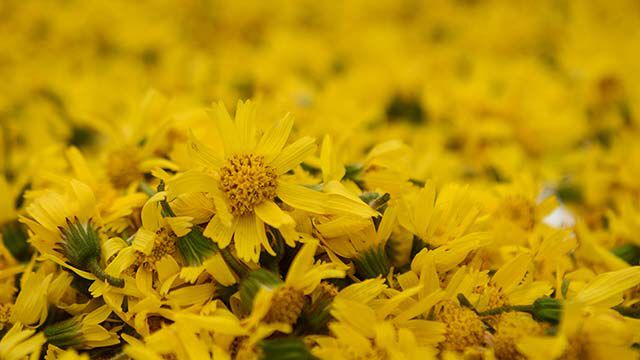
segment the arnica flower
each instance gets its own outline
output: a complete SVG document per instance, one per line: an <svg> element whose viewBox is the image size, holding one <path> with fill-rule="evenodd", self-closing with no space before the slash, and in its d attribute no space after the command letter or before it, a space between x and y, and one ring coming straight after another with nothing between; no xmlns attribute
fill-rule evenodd
<svg viewBox="0 0 640 360"><path fill-rule="evenodd" d="M437 192L435 182L429 181L420 189L403 197L400 206L398 218L401 225L417 237L419 242L418 249L428 245L432 247L438 247L458 240L483 237L485 233L479 226L479 222L481 213L480 206L473 196L473 192L467 187L454 184L446 185Z"/></svg>
<svg viewBox="0 0 640 360"><path fill-rule="evenodd" d="M233 240L238 257L243 260L257 262L262 248L271 254L275 254L268 241L265 231L265 224L284 231L294 225L293 219L275 202L276 197L289 206L314 213L325 212L324 198L321 193L287 181L285 174L294 168L315 151L316 147L314 140L309 137L303 137L291 144L285 146L293 125L292 119L287 115L264 133L260 139L256 139L255 106L252 102L238 102L234 123L222 104L215 105L212 113L221 135L224 151L221 155L196 139L191 138L191 152L202 168L178 175L167 183L169 201L184 193L201 191L213 196L216 207L216 215L211 219L203 234L214 240L223 249Z"/></svg>
<svg viewBox="0 0 640 360"><path fill-rule="evenodd" d="M201 167L178 175L167 182L168 197L170 202L181 194L200 191L213 197L217 212L208 224L203 233L217 243L220 248L225 248L233 240L237 255L241 260L257 262L262 247L271 255L275 255L266 235L265 224L279 230L288 245L293 246L298 236L294 229L295 222L289 213L282 210L280 203L296 209L317 214L351 211L360 215L367 204L344 194L329 195L292 182L286 174L316 151L315 141L310 137L303 137L291 144L285 146L293 125L292 119L288 116L275 123L260 139L256 139L255 119L255 104L239 102L234 123L222 104L218 104L212 112L222 138L224 153L219 154L192 136L190 150ZM367 209L365 217L375 213L371 209Z"/></svg>
<svg viewBox="0 0 640 360"><path fill-rule="evenodd" d="M434 345L443 339L444 326L436 322L420 319L422 315L428 313L433 303L411 301L411 296L415 295L419 288L398 292L393 292L393 296L378 303L374 298L380 296L386 288L380 279L372 279L354 284L345 288L336 295L330 308L330 312L333 318L327 326L333 336L313 336L312 340L318 345L314 349L313 354L323 359L339 358L344 359L359 359L363 354L374 359L399 358L432 358L435 353Z"/></svg>
<svg viewBox="0 0 640 360"><path fill-rule="evenodd" d="M281 280L278 275L263 269L253 271L243 282L240 289L240 297L244 308L247 313L251 312L253 317L258 321L262 320L268 323L282 323L291 325L296 322L301 313L306 301L305 296L311 294L323 279L345 277L345 272L341 265L332 263L314 263L314 257L319 242L311 240L302 246L289 268L285 281ZM265 301L256 302L256 297L261 293L268 294Z"/></svg>
<svg viewBox="0 0 640 360"><path fill-rule="evenodd" d="M171 108L171 100L152 88L146 93L137 110L128 118L124 121L105 124L100 121L95 121L92 125L110 140L108 147L104 149L101 161L107 179L114 188L125 189L143 179L144 175L157 168L162 168L174 171L178 169L177 165L163 156L167 151L171 150L173 143L166 143L172 124L175 120L174 115L175 110Z"/></svg>
<svg viewBox="0 0 640 360"><path fill-rule="evenodd" d="M166 256L177 256L178 249L177 245L178 237L187 235L190 231L192 226L190 217L163 217L161 201L164 201L166 194L162 191L152 196L145 204L142 209L141 214L142 225L135 236L132 245L137 252L136 265L145 267L151 270L155 268L157 262Z"/></svg>
<svg viewBox="0 0 640 360"><path fill-rule="evenodd" d="M324 238L328 248L344 258L353 259L358 275L365 279L388 275L390 268L390 260L387 254L386 244L397 224L397 206L387 206L381 218L371 219L364 219L352 216L340 216L324 221L317 221L314 226Z"/></svg>
<svg viewBox="0 0 640 360"><path fill-rule="evenodd" d="M101 259L101 235L95 222L100 219L96 209L96 200L92 191L87 185L76 180L71 180L68 184L67 191L64 195L53 191L47 191L36 199L27 208L27 212L31 218L22 217L21 221L28 225L37 237L37 241L33 241L35 247L52 260L88 278L87 271L99 279L117 287L124 287L124 281L106 273L100 263Z"/></svg>
<svg viewBox="0 0 640 360"><path fill-rule="evenodd" d="M495 333L492 338L492 340L495 351L496 358L500 360L504 359L525 360L526 358L519 350L517 346L520 340L528 336L539 336L543 334L543 326L532 318L529 314L517 312L509 312L501 315L497 323Z"/></svg>

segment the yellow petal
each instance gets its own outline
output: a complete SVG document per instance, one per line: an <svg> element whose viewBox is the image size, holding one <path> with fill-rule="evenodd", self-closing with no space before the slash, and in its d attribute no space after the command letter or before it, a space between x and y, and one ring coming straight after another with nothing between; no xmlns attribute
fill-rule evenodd
<svg viewBox="0 0 640 360"><path fill-rule="evenodd" d="M285 203L295 208L306 211L320 214L325 212L325 204L327 203L328 199L326 194L298 185L283 182L279 182L276 191L277 196Z"/></svg>
<svg viewBox="0 0 640 360"><path fill-rule="evenodd" d="M66 155L75 175L78 179L87 183L91 184L95 183L95 179L92 172L89 167L84 156L82 154L76 147L71 147L66 151Z"/></svg>
<svg viewBox="0 0 640 360"><path fill-rule="evenodd" d="M219 248L226 248L230 243L236 227L235 222L230 226L226 226L220 221L220 217L217 215L215 215L208 224L203 233L203 235L211 239L218 244Z"/></svg>
<svg viewBox="0 0 640 360"><path fill-rule="evenodd" d="M193 170L177 175L167 182L168 197L171 201L178 196L186 193L201 192L212 192L219 188L218 182L211 176L207 174Z"/></svg>
<svg viewBox="0 0 640 360"><path fill-rule="evenodd" d="M278 228L284 225L293 225L294 221L292 217L281 209L272 201L264 201L258 205L254 207L255 214L263 221L273 227Z"/></svg>
<svg viewBox="0 0 640 360"><path fill-rule="evenodd" d="M256 108L255 103L249 100L243 102L239 100L236 107L235 118L235 122L238 133L238 146L240 151L246 153L254 151L256 140L256 135L255 116Z"/></svg>
<svg viewBox="0 0 640 360"><path fill-rule="evenodd" d="M193 225L192 222L193 218L188 216L178 216L176 217L169 217L165 218L165 220L171 228L175 235L179 237L187 235L190 231Z"/></svg>
<svg viewBox="0 0 640 360"><path fill-rule="evenodd" d="M153 248L155 243L156 233L155 231L148 230L144 228L140 228L136 234L134 239L132 245L134 249L143 253L146 255L150 254Z"/></svg>
<svg viewBox="0 0 640 360"><path fill-rule="evenodd" d="M256 154L262 155L267 163L271 163L274 158L280 153L288 138L293 125L293 120L290 114L286 114L283 118L275 123L261 138L255 150Z"/></svg>
<svg viewBox="0 0 640 360"><path fill-rule="evenodd" d="M526 253L522 253L510 261L505 264L496 272L492 278L492 282L506 293L510 292L514 288L519 284L526 273L531 263L532 258L530 254Z"/></svg>
<svg viewBox="0 0 640 360"><path fill-rule="evenodd" d="M195 136L191 130L189 133L189 148L188 146L189 155L197 162L205 166L213 169L217 169L224 165L224 159L219 155L212 149L199 141Z"/></svg>
<svg viewBox="0 0 640 360"><path fill-rule="evenodd" d="M320 156L321 166L324 184L332 180L339 181L343 178L345 173L345 169L343 165L339 162L335 153L334 146L332 138L327 134L323 139Z"/></svg>
<svg viewBox="0 0 640 360"><path fill-rule="evenodd" d="M379 243L383 243L387 241L391 235L392 232L395 227L397 218L397 207L393 206L388 206L382 217L382 219L378 227L377 234L377 239Z"/></svg>
<svg viewBox="0 0 640 360"><path fill-rule="evenodd" d="M220 135L220 139L222 140L224 149L224 156L229 157L239 152L239 137L237 128L222 102L218 103L213 105L213 109L209 110L207 113L214 119Z"/></svg>
<svg viewBox="0 0 640 360"><path fill-rule="evenodd" d="M208 273L219 283L224 286L231 286L237 282L232 271L231 270L224 260L221 254L218 252L205 261L203 265Z"/></svg>
<svg viewBox="0 0 640 360"><path fill-rule="evenodd" d="M141 212L141 218L143 227L151 231L156 231L161 227L164 220L161 214L160 207L160 201L164 200L166 193L164 192L158 192L151 197L144 205Z"/></svg>
<svg viewBox="0 0 640 360"><path fill-rule="evenodd" d="M635 266L620 270L606 273L599 275L576 295L575 300L590 305L604 305L605 301L607 306L614 306L619 304L622 300L621 294L625 291L639 284L640 284L640 266Z"/></svg>
<svg viewBox="0 0 640 360"><path fill-rule="evenodd" d="M237 319L231 316L207 316L183 313L181 313L176 315L176 321L183 322L189 325L203 330L212 331L217 333L235 336L238 336L247 334L247 330L245 330Z"/></svg>
<svg viewBox="0 0 640 360"><path fill-rule="evenodd" d="M306 136L285 147L268 165L275 168L277 174L279 175L283 174L299 165L305 159L313 154L316 149L315 138Z"/></svg>
<svg viewBox="0 0 640 360"><path fill-rule="evenodd" d="M305 243L296 255L289 268L285 282L288 284L294 284L300 282L302 278L305 274L312 266L314 261L314 257L318 243L317 241L310 241Z"/></svg>
<svg viewBox="0 0 640 360"><path fill-rule="evenodd" d="M261 245L257 229L255 216L251 215L246 215L238 218L234 239L235 247L238 256L241 260L257 262L259 260L259 256Z"/></svg>
<svg viewBox="0 0 640 360"><path fill-rule="evenodd" d="M375 279L370 279L350 285L340 291L336 298L341 298L353 300L364 304L368 303L382 293L383 290L387 288L385 284L385 280L381 278L377 278Z"/></svg>

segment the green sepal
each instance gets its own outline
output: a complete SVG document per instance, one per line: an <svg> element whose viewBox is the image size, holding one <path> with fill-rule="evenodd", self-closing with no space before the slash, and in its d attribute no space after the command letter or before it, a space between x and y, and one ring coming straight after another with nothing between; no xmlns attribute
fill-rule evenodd
<svg viewBox="0 0 640 360"><path fill-rule="evenodd" d="M77 217L72 221L66 218L67 226L59 228L63 237L62 247L64 255L73 266L92 273L99 279L119 288L125 287L123 279L113 277L105 273L99 262L101 254L100 247L99 236L90 219L86 224L82 224Z"/></svg>
<svg viewBox="0 0 640 360"><path fill-rule="evenodd" d="M274 273L265 269L258 269L250 272L242 282L239 290L241 302L241 309L245 314L249 314L253 307L253 302L255 297L261 288L273 289L283 284L284 283L280 277Z"/></svg>
<svg viewBox="0 0 640 360"><path fill-rule="evenodd" d="M89 220L86 225L82 224L77 217L72 221L68 218L66 219L67 225L66 229L62 227L60 229L63 235L63 250L66 257L74 266L82 268L86 270L90 259L97 258L100 256L100 246L98 233Z"/></svg>
<svg viewBox="0 0 640 360"><path fill-rule="evenodd" d="M334 297L328 293L323 291L316 290L320 294L316 296L312 295L312 299L310 303L307 303L303 309L302 315L303 323L304 321L302 328L314 334L326 332L328 323L332 318L330 313L331 307Z"/></svg>
<svg viewBox="0 0 640 360"><path fill-rule="evenodd" d="M47 342L58 347L64 348L76 346L82 344L84 341L81 330L81 319L74 317L54 324L47 327L43 332L47 340Z"/></svg>
<svg viewBox="0 0 640 360"><path fill-rule="evenodd" d="M536 320L548 322L555 324L559 322L562 315L563 301L561 300L550 298L539 298L534 301L533 306L533 312L532 314Z"/></svg>
<svg viewBox="0 0 640 360"><path fill-rule="evenodd" d="M218 246L211 240L203 235L202 230L195 225L188 234L177 239L177 247L183 258L189 266L199 266L213 254L219 251Z"/></svg>
<svg viewBox="0 0 640 360"><path fill-rule="evenodd" d="M611 252L619 258L626 262L630 265L638 265L640 262L640 247L632 244L626 244L612 249Z"/></svg>
<svg viewBox="0 0 640 360"><path fill-rule="evenodd" d="M275 339L264 340L259 343L260 351L260 359L265 360L312 360L317 358L312 355L302 339L298 338L281 338Z"/></svg>
<svg viewBox="0 0 640 360"><path fill-rule="evenodd" d="M381 276L385 276L389 273L390 267L389 261L386 254L385 248L383 244L379 244L368 249L359 254L353 261L356 267L356 269L359 275L366 279Z"/></svg>

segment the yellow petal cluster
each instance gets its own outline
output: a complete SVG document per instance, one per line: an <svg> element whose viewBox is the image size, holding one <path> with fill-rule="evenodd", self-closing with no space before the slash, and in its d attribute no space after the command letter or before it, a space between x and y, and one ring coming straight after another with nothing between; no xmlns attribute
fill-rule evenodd
<svg viewBox="0 0 640 360"><path fill-rule="evenodd" d="M640 73L640 6L636 0L582 1L415 0L285 1L160 0L156 1L0 0L0 360L43 359L276 359L404 360L441 359L636 359L640 357Z"/></svg>

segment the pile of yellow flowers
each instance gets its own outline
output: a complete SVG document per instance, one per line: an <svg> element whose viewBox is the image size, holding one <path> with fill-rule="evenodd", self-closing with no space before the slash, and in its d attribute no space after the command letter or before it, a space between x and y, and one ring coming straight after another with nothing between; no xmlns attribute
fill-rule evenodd
<svg viewBox="0 0 640 360"><path fill-rule="evenodd" d="M585 1L414 0L284 1L145 0L141 1L3 0L0 9L0 360L45 359L244 359L390 359L640 359L640 34L640 4L635 0Z"/></svg>

